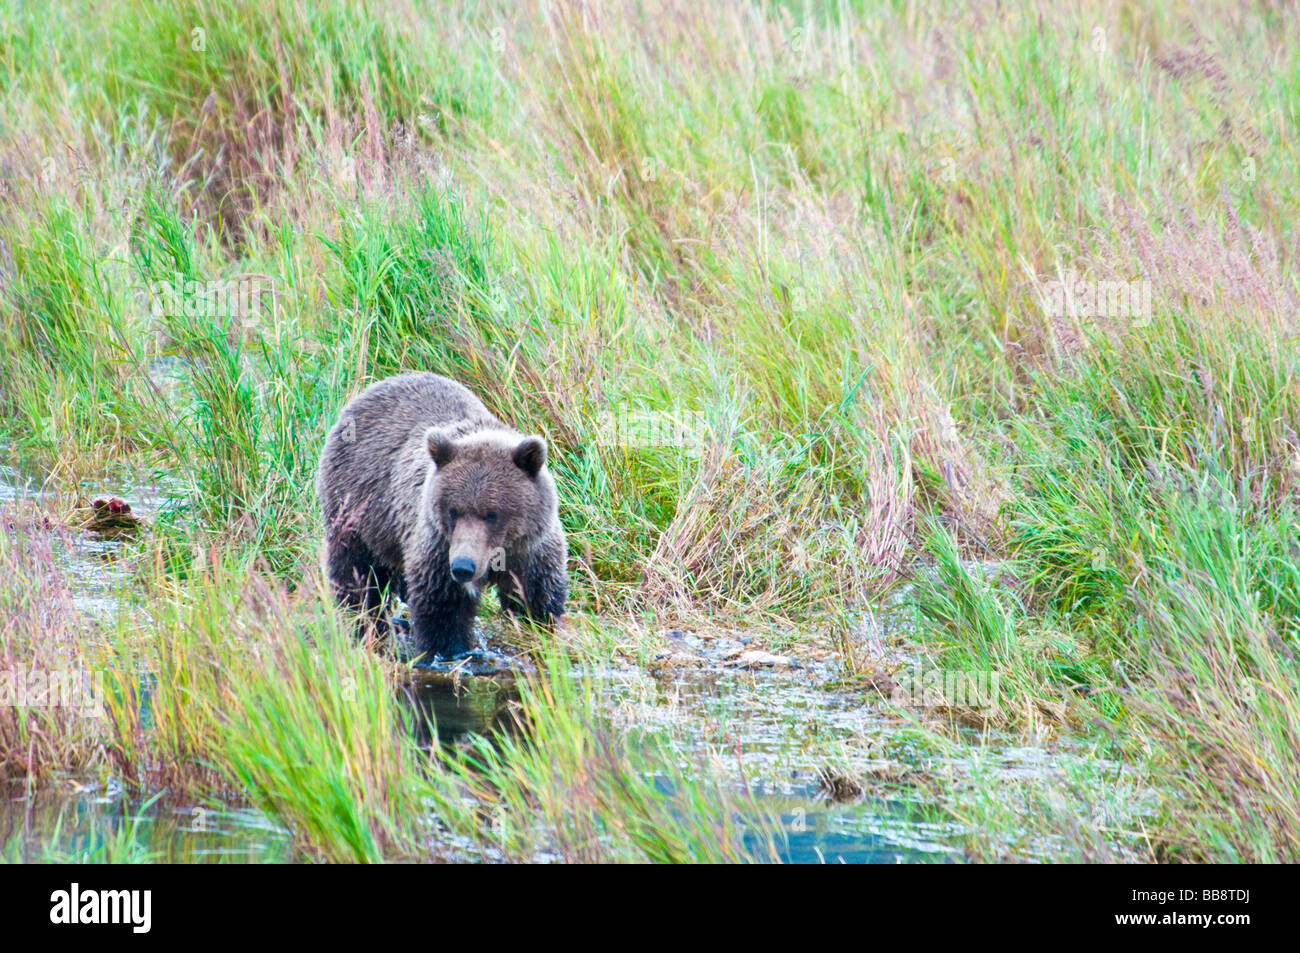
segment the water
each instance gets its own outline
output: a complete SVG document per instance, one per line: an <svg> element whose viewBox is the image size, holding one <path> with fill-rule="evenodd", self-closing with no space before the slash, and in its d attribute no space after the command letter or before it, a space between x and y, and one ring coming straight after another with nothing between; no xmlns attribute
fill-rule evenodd
<svg viewBox="0 0 1300 953"><path fill-rule="evenodd" d="M961 862L970 830L944 808L944 794L925 795L895 781L913 772L935 771L949 794L973 773L963 757L935 756L869 695L833 688L834 667L755 651L748 638L673 631L670 651L648 667L626 664L580 674L593 684L601 710L616 728L677 753L686 770L707 760L724 771L738 796L759 816L774 822L777 856L789 863ZM0 857L11 860L74 859L102 860L269 861L293 859L290 834L256 811L213 804L199 805L129 796L120 789L84 786L67 779L30 790L22 783L0 782ZM512 710L519 703L515 682L520 663L487 650L467 659L413 670L398 696L411 709L418 744L460 745L471 737L518 730ZM60 538L55 555L83 615L112 621L129 574L121 565L122 542L75 531ZM1059 770L1064 754L1008 743L1000 748L982 745L979 770L1010 786L1041 781ZM13 467L0 468L0 505L42 498L35 476ZM163 489L127 487L116 490L148 521L168 502ZM752 826L745 833L746 844L762 857L766 842ZM1051 845L1042 845L1040 855L1051 857Z"/></svg>
<svg viewBox="0 0 1300 953"><path fill-rule="evenodd" d="M490 735L500 732L513 732L517 725L511 714L511 705L519 700L511 676L458 677L435 671L427 672L416 670L407 682L399 687L399 697L414 714L413 723L414 738L423 747L433 744L435 737L440 744L453 745L471 735Z"/></svg>
<svg viewBox="0 0 1300 953"><path fill-rule="evenodd" d="M128 797L119 786L93 787L66 781L30 789L21 780L0 784L0 859L6 862L107 863L178 863L284 862L293 859L291 835L258 812L247 809L169 804L159 797L143 802Z"/></svg>
<svg viewBox="0 0 1300 953"><path fill-rule="evenodd" d="M120 790L60 783L30 790L20 781L0 785L5 797L0 809L0 860L151 861L186 862L284 861L294 859L290 834L254 810L177 804L161 799L146 804ZM775 847L782 862L884 863L953 861L960 859L961 825L929 817L924 809L901 799L868 798L839 803L829 796L813 770L784 771L792 755L778 730L781 719L758 714L750 724L755 736L745 743L747 773L751 775L748 803L761 818L777 820ZM509 679L476 677L456 679L440 673L417 673L399 692L415 713L415 739L421 744L455 745L471 736L518 730L509 710L518 697ZM713 727L718 712L752 702L748 690L712 675L691 686L698 707L684 709L675 701L670 719L680 726L694 716ZM710 729L692 739L676 738L683 753L701 750L713 739ZM766 840L752 827L745 830L744 843L758 856L767 856ZM662 791L669 792L667 780L654 779ZM617 682L610 680L609 691L618 696Z"/></svg>
<svg viewBox="0 0 1300 953"><path fill-rule="evenodd" d="M71 600L76 609L87 617L109 620L115 618L120 594L131 578L129 568L122 562L123 540L70 527L66 532L57 532L50 536L51 547L71 591ZM0 507L19 504L37 504L49 522L74 512L73 502L46 492L41 475L11 459L7 460L4 446L0 444ZM85 481L80 491L86 500L117 495L127 497L134 514L150 524L171 501L170 490L166 483L138 479L135 475L123 472L111 480ZM86 510L77 508L78 515Z"/></svg>
<svg viewBox="0 0 1300 953"><path fill-rule="evenodd" d="M775 849L783 863L870 863L943 862L961 859L962 827L932 808L899 798L855 797L847 801L836 800L820 777L820 756L806 744L808 733L852 735L890 730L891 722L836 694L767 673L757 675L706 669L679 673L671 680L655 680L635 671L604 670L582 673L592 682L613 722L645 741L662 736L689 763L722 745L735 751L745 770L734 786L736 797L768 827L775 820ZM401 694L417 713L416 739L423 745L436 741L453 746L471 736L519 730L510 709L519 700L512 676L499 670L494 677L455 678L440 671L417 671ZM766 837L752 826L745 828L744 843L757 856L768 856ZM666 796L673 791L669 780L658 776L652 781Z"/></svg>
<svg viewBox="0 0 1300 953"><path fill-rule="evenodd" d="M959 823L927 819L915 804L902 800L873 799L859 803L843 804L827 800L820 786L808 784L783 797L758 796L757 803L776 817L779 834L775 847L782 863L816 864L821 863L870 864L933 863L958 862L963 856L957 843L963 832ZM765 844L757 831L749 831L744 842L759 857Z"/></svg>
<svg viewBox="0 0 1300 953"><path fill-rule="evenodd" d="M678 669L654 679L632 671L607 681L606 696L611 712L622 725L665 740L689 759L702 759L719 750L730 753L737 785L759 816L775 823L777 854L783 862L816 863L948 862L962 859L965 830L932 803L919 803L884 783L869 791L856 784L850 792L836 788L834 777L902 776L909 768L885 751L898 724L861 698L824 688L820 677L810 670L758 671L706 668ZM752 848L763 846L757 832L750 831L745 842Z"/></svg>

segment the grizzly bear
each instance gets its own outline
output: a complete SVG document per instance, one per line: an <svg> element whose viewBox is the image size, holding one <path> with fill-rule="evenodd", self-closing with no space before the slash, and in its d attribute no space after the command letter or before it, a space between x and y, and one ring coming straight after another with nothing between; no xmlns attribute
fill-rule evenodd
<svg viewBox="0 0 1300 953"><path fill-rule="evenodd" d="M325 441L316 485L326 527L326 563L333 590L341 604L361 613L359 632L371 626L382 639L391 631L385 613L385 595L395 593L409 605L415 650L427 660L463 653L474 645L474 622L483 586L495 584L504 610L547 623L558 622L565 609L567 544L559 519L556 487L547 466L547 446L541 436L524 436L490 414L482 402L461 384L433 373L404 373L372 384L345 406Z"/></svg>

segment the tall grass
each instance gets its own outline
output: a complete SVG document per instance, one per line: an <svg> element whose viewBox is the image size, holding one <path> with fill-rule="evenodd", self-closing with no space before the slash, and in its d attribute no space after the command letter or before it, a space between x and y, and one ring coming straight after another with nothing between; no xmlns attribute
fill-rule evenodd
<svg viewBox="0 0 1300 953"><path fill-rule="evenodd" d="M0 592L5 610L0 619L0 689L5 703L0 709L0 779L39 782L67 770L93 772L105 762L104 738L96 704L87 704L100 663L94 650L83 643L89 625L74 602L72 584L59 569L58 554L71 546L70 534L49 525L48 517L28 502L0 507Z"/></svg>
<svg viewBox="0 0 1300 953"><path fill-rule="evenodd" d="M438 744L436 722L418 730L429 712L407 704L401 686L409 673L352 641L348 626L336 623L328 593L318 588L293 596L223 558L194 575L175 599L159 605L146 630L117 632L113 644L139 653L113 665L120 678L105 697L107 748L121 775L139 787L189 799L214 795L247 801L292 833L297 856L335 861L444 860L480 856L504 860L739 860L750 856L738 833L746 823L763 832L765 819L752 804L732 794L707 762L686 774L673 756L615 727L597 706L592 685L570 671L568 657L554 651L545 669L522 686L512 731L459 746ZM431 747L417 747L421 736L435 738Z"/></svg>
<svg viewBox="0 0 1300 953"><path fill-rule="evenodd" d="M114 676L111 741L73 725L3 722L9 762L110 764L137 782L238 791L293 827L306 854L333 859L431 856L428 799L456 835L476 839L482 802L536 818L492 848L517 857L555 845L573 857L734 858L721 802L684 778L651 792L631 741L601 733L597 706L558 663L528 697L548 749L513 743L479 752L476 766L416 763L380 690L394 674L338 641L313 588L319 533L311 485L319 447L338 407L372 379L413 368L457 376L517 427L547 433L571 545L574 612L648 628L764 623L813 656L832 651L821 623L875 607L901 580L916 582L910 655L939 666L1002 673L1008 698L995 727L1103 747L1171 798L1149 839L1167 859L1282 859L1296 855L1296 792L1284 767L1295 751L1296 549L1289 527L1299 471L1296 329L1297 47L1283 5L1059 5L683 3L438 6L213 0L105 8L65 1L13 5L0 33L0 437L70 492L123 461L172 480L177 494L140 545L139 602L157 629L124 619L94 638ZM1044 283L1068 273L1090 282L1145 282L1150 314L1062 315L1045 307ZM245 281L265 291L245 314L154 308L155 283ZM4 625L7 659L38 659L77 640L32 636L32 600L13 587ZM40 540L6 527L0 553L13 579L31 579Z"/></svg>

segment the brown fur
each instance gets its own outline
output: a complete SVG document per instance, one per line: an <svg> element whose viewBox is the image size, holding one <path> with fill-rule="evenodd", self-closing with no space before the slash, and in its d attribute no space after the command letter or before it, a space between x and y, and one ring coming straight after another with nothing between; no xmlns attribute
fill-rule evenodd
<svg viewBox="0 0 1300 953"><path fill-rule="evenodd" d="M326 527L327 568L340 602L363 613L362 621L387 634L384 593L396 592L410 605L415 643L420 653L450 655L473 645L473 622L483 584L496 584L504 608L550 623L563 614L567 590L567 547L559 520L555 485L546 465L546 444L540 436L524 436L500 422L463 386L439 375L412 373L385 379L370 386L347 405L327 437L318 475L318 491ZM453 576L453 563L466 578Z"/></svg>

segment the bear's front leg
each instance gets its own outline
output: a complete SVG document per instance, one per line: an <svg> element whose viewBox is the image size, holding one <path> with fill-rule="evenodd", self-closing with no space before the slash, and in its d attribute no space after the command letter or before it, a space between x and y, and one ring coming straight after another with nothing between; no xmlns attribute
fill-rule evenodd
<svg viewBox="0 0 1300 953"><path fill-rule="evenodd" d="M502 605L513 611L518 605L529 619L546 624L558 623L564 613L567 596L567 547L562 537L552 536L542 541L513 575L508 592L502 591Z"/></svg>
<svg viewBox="0 0 1300 953"><path fill-rule="evenodd" d="M408 573L407 586L411 612L412 634L417 652L427 663L436 656L447 657L469 650L474 644L474 623L479 601L478 597L469 593L464 585L454 582L447 574L425 569L417 578Z"/></svg>

